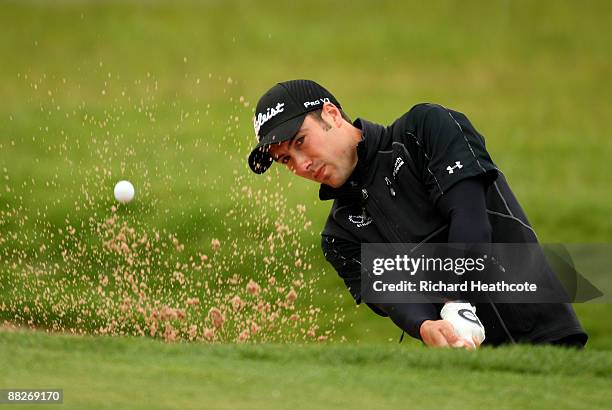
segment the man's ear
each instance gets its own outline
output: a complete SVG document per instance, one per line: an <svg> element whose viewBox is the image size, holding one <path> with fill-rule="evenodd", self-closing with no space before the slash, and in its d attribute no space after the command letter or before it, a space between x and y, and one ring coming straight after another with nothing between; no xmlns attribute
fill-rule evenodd
<svg viewBox="0 0 612 410"><path fill-rule="evenodd" d="M325 102L322 107L321 118L329 124L333 124L334 127L339 128L341 125L343 120L342 115L340 111L334 104L329 102Z"/></svg>

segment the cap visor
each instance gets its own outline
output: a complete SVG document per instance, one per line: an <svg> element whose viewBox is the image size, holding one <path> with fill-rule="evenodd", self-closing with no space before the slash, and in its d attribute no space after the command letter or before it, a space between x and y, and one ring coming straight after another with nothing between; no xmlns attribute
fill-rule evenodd
<svg viewBox="0 0 612 410"><path fill-rule="evenodd" d="M299 130L304 120L306 114L293 118L292 118L280 124L263 137L261 139L249 156L248 162L252 171L258 174L262 174L270 167L273 162L273 160L269 153L269 146L272 144L279 144L285 141L292 139Z"/></svg>

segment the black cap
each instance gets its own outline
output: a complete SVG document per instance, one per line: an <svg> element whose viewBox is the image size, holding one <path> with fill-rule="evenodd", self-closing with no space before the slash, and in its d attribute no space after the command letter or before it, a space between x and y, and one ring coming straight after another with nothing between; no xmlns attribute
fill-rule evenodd
<svg viewBox="0 0 612 410"><path fill-rule="evenodd" d="M249 165L253 172L260 174L264 173L274 161L268 152L270 144L280 143L292 139L300 128L306 115L310 112L323 108L323 102L330 102L340 109L340 105L332 94L314 81L308 80L292 80L276 84L260 98L255 111L254 124L255 132L258 142L248 158Z"/></svg>

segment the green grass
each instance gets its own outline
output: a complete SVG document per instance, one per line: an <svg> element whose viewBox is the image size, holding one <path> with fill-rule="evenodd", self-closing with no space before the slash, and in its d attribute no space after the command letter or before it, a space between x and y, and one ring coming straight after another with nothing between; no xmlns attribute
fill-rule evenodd
<svg viewBox="0 0 612 410"><path fill-rule="evenodd" d="M562 348L518 346L473 352L450 350L408 349L398 346L330 344L312 345L235 345L167 344L144 339L50 335L38 332L2 332L0 336L0 360L3 364L0 385L5 388L64 388L64 408L97 408L202 409L342 408L353 407L387 409L414 407L431 409L448 408L555 408L608 408L612 395L612 355L603 352L566 350Z"/></svg>

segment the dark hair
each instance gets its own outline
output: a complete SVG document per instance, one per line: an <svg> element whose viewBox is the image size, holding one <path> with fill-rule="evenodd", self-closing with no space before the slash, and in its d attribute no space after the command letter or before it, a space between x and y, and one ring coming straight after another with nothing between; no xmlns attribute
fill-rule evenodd
<svg viewBox="0 0 612 410"><path fill-rule="evenodd" d="M321 125L323 129L327 130L332 127L322 118L322 109L317 109L319 110L312 111L308 113L309 116L313 116L311 117L316 120ZM340 112L343 119L350 123L352 123L352 121L348 115L342 110L340 108Z"/></svg>

